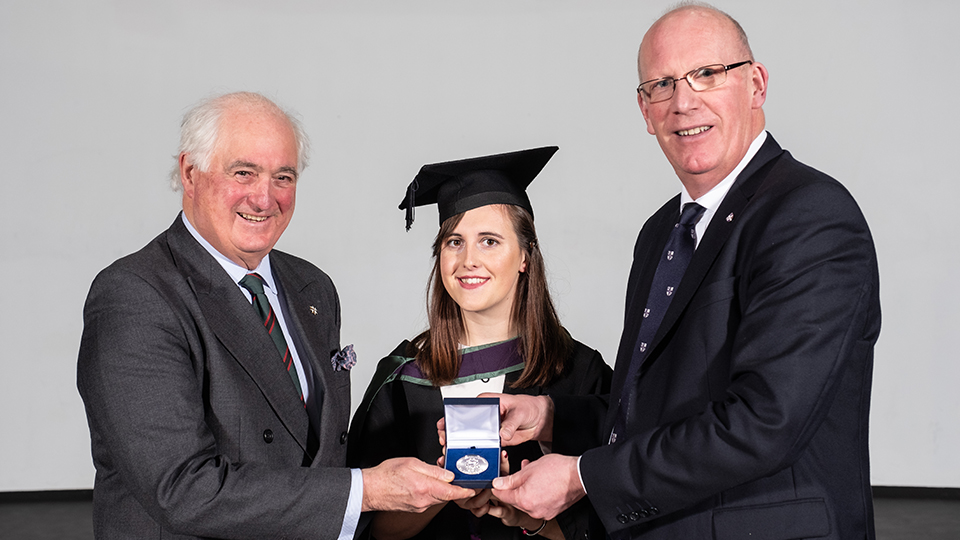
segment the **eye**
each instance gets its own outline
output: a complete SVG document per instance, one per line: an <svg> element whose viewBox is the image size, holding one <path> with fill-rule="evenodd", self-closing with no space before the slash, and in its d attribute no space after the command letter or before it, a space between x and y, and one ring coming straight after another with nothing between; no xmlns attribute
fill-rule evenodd
<svg viewBox="0 0 960 540"><path fill-rule="evenodd" d="M713 66L706 66L696 70L693 74L694 79L708 79L716 76L719 72L723 71L722 66Z"/></svg>
<svg viewBox="0 0 960 540"><path fill-rule="evenodd" d="M446 241L446 246L453 248L459 248L462 244L462 240L459 238L451 238Z"/></svg>
<svg viewBox="0 0 960 540"><path fill-rule="evenodd" d="M239 169L234 171L234 176L237 181L243 183L249 183L254 182L258 178L258 174L254 171L247 169Z"/></svg>
<svg viewBox="0 0 960 540"><path fill-rule="evenodd" d="M498 239L491 237L486 237L481 239L480 243L482 247L494 247L500 244Z"/></svg>
<svg viewBox="0 0 960 540"><path fill-rule="evenodd" d="M672 79L664 78L650 83L649 87L651 92L667 89L671 86L673 82Z"/></svg>

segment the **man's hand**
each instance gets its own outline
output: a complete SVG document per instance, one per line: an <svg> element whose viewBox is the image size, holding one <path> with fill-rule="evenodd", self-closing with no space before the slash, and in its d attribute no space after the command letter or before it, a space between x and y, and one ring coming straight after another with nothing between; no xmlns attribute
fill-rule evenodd
<svg viewBox="0 0 960 540"><path fill-rule="evenodd" d="M509 476L497 478L493 482L493 494L496 498L521 510L533 518L551 520L564 510L570 507L585 495L577 469L577 457L564 456L556 454L549 454L532 463L524 462L521 471Z"/></svg>
<svg viewBox="0 0 960 540"><path fill-rule="evenodd" d="M432 506L452 500L472 498L478 493L474 490L458 487L450 484L454 478L454 473L441 468L424 463L414 458L396 458L387 460L375 467L362 470L363 478L363 494L362 511L388 511L421 512Z"/></svg>
<svg viewBox="0 0 960 540"><path fill-rule="evenodd" d="M539 396L496 394L485 393L477 397L499 397L501 421L500 437L502 446L515 446L527 441L532 440L543 442L552 442L552 436L554 405L552 399L547 396ZM439 441L441 446L445 446L445 422L442 417L437 424Z"/></svg>

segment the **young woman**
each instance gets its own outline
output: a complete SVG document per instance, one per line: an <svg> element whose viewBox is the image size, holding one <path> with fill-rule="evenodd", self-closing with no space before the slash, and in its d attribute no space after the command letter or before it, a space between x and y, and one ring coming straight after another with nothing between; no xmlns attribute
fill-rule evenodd
<svg viewBox="0 0 960 540"><path fill-rule="evenodd" d="M612 372L596 351L572 339L560 324L548 291L544 266L525 189L557 149L551 147L424 166L410 187L402 208L408 208L408 229L413 207L437 202L442 223L433 247L435 261L428 303L430 328L410 341L405 341L381 362L351 425L348 460L352 466L369 467L391 457L412 456L434 464L443 452L437 437L437 421L444 415L442 397L473 397L485 392L540 394L574 394L607 393ZM369 532L379 540L410 538L517 538L537 534L551 538L580 538L598 523L586 499L554 520L544 523L496 500L486 490L473 499L435 506L423 514L379 513L373 519ZM543 456L539 443L530 443L506 449L510 471L519 470L522 460Z"/></svg>

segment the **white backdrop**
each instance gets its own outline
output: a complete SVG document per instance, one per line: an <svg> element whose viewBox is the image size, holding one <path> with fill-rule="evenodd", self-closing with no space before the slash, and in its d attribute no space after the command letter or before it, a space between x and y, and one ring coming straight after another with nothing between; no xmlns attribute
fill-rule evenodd
<svg viewBox="0 0 960 540"><path fill-rule="evenodd" d="M405 234L399 204L406 185L424 163L555 144L561 149L530 189L555 301L570 332L613 362L620 333L624 291L634 238L644 219L680 188L653 137L646 134L636 102L635 52L645 30L669 4L663 1L490 0L478 2L366 0L357 2L152 0L37 1L0 3L0 143L6 228L0 239L4 277L0 350L0 492L91 488L93 476L85 418L74 380L83 301L93 276L112 261L143 246L174 220L180 202L165 180L176 152L179 118L190 105L210 94L239 90L260 91L300 114L313 142L313 161L301 180L296 215L278 247L313 261L334 277L343 305L342 342L355 344L361 360L353 373L355 407L380 357L425 326L424 293L437 217L435 208L421 209L412 231ZM727 0L720 5L744 24L757 57L771 71L766 126L798 158L840 179L858 199L874 232L880 259L884 324L876 355L871 441L874 485L960 487L956 450L960 445L960 369L954 339L960 319L955 203L960 197L956 159L960 72L952 66L960 49L956 28L960 4L949 0L811 1Z"/></svg>

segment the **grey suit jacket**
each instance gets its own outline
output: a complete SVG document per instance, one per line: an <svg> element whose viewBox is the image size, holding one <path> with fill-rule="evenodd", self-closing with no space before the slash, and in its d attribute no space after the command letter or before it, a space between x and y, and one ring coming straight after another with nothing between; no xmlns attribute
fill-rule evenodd
<svg viewBox="0 0 960 540"><path fill-rule="evenodd" d="M96 475L94 491L94 525L97 538L335 538L340 530L351 484L351 473L344 467L349 406L349 371L334 371L329 358L339 350L340 313L337 294L329 277L310 263L278 251L271 252L271 263L301 359L312 367L320 403L319 426L312 433L307 413L268 335L248 301L215 259L191 236L178 215L172 226L141 250L110 265L94 279L84 309L84 327L78 361L78 386L88 417Z"/></svg>
<svg viewBox="0 0 960 540"><path fill-rule="evenodd" d="M609 436L625 386L634 389L620 406L627 408L626 433L613 444L586 451L579 466L589 497L611 535L618 538L723 540L745 538L783 540L806 538L859 539L874 537L867 434L874 348L880 328L879 281L874 244L865 220L851 195L835 180L796 161L769 136L721 203L691 261L635 380L625 380L656 266L679 211L679 196L668 202L646 222L638 238L627 293L625 323L609 399L576 404L571 398L555 398L554 451L578 442L575 426L601 425L597 439Z"/></svg>

